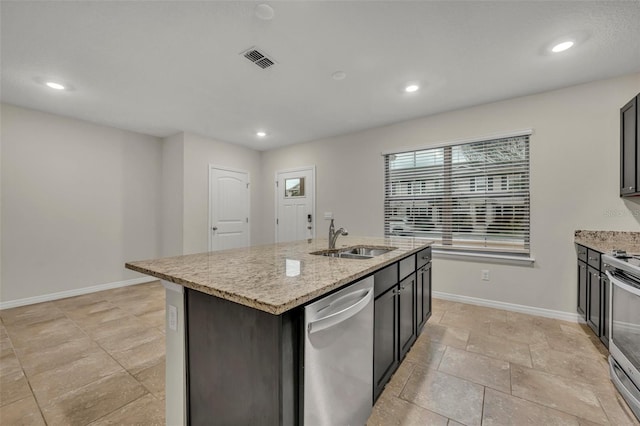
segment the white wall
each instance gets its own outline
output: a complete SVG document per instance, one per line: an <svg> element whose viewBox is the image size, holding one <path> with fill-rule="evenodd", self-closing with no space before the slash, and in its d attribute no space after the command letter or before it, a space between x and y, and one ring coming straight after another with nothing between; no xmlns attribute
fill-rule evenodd
<svg viewBox="0 0 640 426"><path fill-rule="evenodd" d="M161 237L162 246L161 255L165 257L183 254L183 233L184 217L183 211L184 197L184 141L183 132L162 140L162 179L161 183L162 201L161 216L162 220Z"/></svg>
<svg viewBox="0 0 640 426"><path fill-rule="evenodd" d="M257 221L261 216L261 187L259 179L261 172L261 153L251 149L202 137L194 134L183 133L184 147L184 168L183 253L188 254L208 251L208 243L209 185L208 181L209 171L209 164L241 170L249 172L250 186L250 244L255 245L261 243L264 239L260 228L261 222Z"/></svg>
<svg viewBox="0 0 640 426"><path fill-rule="evenodd" d="M1 172L2 270L0 298L3 302L73 290L130 279L141 275L124 269L125 261L158 257L160 253L160 193L162 144L157 138L3 104L1 110L2 167Z"/></svg>
<svg viewBox="0 0 640 426"><path fill-rule="evenodd" d="M352 235L383 235L383 160L380 152L403 148L421 147L453 140L471 138L529 128L535 129L531 141L531 251L537 262L531 267L453 260L436 259L434 265L434 291L575 313L576 287L576 257L573 245L573 232L577 229L640 231L640 200L622 200L618 195L619 173L619 108L640 91L640 73L622 77L441 114L356 133L288 147L263 153L263 181L272 182L275 171L302 165L315 164L317 168L317 218L325 211L333 211L337 226L345 226ZM267 237L273 239L274 195L272 186L265 186L263 201L263 226ZM491 282L480 281L480 269L490 269ZM322 236L328 224L319 222L318 236Z"/></svg>

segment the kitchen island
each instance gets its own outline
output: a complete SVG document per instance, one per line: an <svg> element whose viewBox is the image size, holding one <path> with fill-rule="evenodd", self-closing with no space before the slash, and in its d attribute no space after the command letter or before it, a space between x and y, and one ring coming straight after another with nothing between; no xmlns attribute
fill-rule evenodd
<svg viewBox="0 0 640 426"><path fill-rule="evenodd" d="M419 253L428 253L430 262L430 241L408 238L371 238L343 237L336 248L367 246L393 250L370 258L343 258L311 254L327 249L327 239L315 239L127 263L126 268L162 279L167 291L167 363L166 390L167 424L300 424L302 410L300 401L304 386L300 379L302 364L301 328L302 309L306 304L365 277L384 271L384 278L394 274L392 285L398 285L404 271L414 277L414 300L417 293L416 271L421 266ZM418 322L416 300L406 305L413 318L414 341ZM429 285L428 296L429 306L431 293Z"/></svg>

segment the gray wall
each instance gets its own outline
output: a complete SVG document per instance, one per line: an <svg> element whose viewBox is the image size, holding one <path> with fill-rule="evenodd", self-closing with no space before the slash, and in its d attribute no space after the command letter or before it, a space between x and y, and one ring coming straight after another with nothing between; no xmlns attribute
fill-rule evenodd
<svg viewBox="0 0 640 426"><path fill-rule="evenodd" d="M141 275L124 269L124 261L157 257L160 253L161 141L157 138L3 104L1 110L2 168L1 172L2 268L0 300L5 301L38 296L135 278Z"/></svg>
<svg viewBox="0 0 640 426"><path fill-rule="evenodd" d="M576 285L576 264L572 233L577 229L640 231L640 200L624 200L618 197L619 171L619 108L640 91L640 73L615 79L597 82L441 114L365 131L269 151L263 154L263 181L270 182L277 170L311 164L317 167L317 217L321 218L324 211L333 211L337 225L346 227L352 235L383 235L383 161L381 152L404 148L422 147L439 143L530 128L534 130L531 141L531 252L536 261L532 267L454 260L436 259L434 266L434 291L575 313ZM273 186L266 186L263 198L263 225L273 240L274 207ZM485 282L480 280L481 269L490 269L491 281ZM318 225L318 236L323 236L328 224L321 221Z"/></svg>

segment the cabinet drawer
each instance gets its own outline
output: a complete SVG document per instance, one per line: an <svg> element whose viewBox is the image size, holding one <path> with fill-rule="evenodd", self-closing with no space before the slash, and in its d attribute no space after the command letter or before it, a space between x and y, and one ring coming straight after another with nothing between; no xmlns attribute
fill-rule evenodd
<svg viewBox="0 0 640 426"><path fill-rule="evenodd" d="M417 267L418 269L430 262L432 257L431 251L431 247L427 247L429 248L424 249L417 253Z"/></svg>
<svg viewBox="0 0 640 426"><path fill-rule="evenodd" d="M600 258L601 254L598 252L594 250L588 249L588 258L587 263L592 267L598 270L599 272L600 268Z"/></svg>
<svg viewBox="0 0 640 426"><path fill-rule="evenodd" d="M586 247L576 244L577 253L578 259L584 262L587 262L587 251L588 251Z"/></svg>
<svg viewBox="0 0 640 426"><path fill-rule="evenodd" d="M416 271L416 255L414 254L404 259L399 262L400 266L400 274L399 279L401 280L412 273Z"/></svg>
<svg viewBox="0 0 640 426"><path fill-rule="evenodd" d="M374 274L374 297L378 297L384 293L390 288L398 283L398 263L395 263L379 271Z"/></svg>

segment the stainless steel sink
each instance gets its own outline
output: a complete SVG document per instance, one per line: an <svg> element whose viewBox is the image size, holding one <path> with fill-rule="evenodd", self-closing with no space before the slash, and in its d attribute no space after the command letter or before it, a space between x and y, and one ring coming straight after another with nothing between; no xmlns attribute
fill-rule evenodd
<svg viewBox="0 0 640 426"><path fill-rule="evenodd" d="M353 247L349 247L338 249L322 250L310 253L314 255L320 255L329 257L333 257L353 259L370 259L396 249L396 247L392 248L369 246L355 246Z"/></svg>
<svg viewBox="0 0 640 426"><path fill-rule="evenodd" d="M342 253L357 254L355 255L368 256L375 257L386 253L395 249L376 247L371 247L363 246L361 247L357 247L346 249L341 250Z"/></svg>

